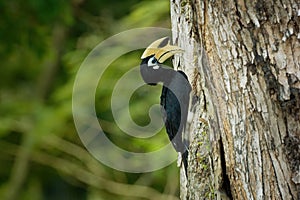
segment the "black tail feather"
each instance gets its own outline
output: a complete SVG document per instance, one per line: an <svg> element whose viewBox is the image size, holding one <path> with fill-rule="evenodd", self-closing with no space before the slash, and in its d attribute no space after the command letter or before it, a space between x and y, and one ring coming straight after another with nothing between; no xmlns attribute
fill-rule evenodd
<svg viewBox="0 0 300 200"><path fill-rule="evenodd" d="M188 178L187 174L188 160L188 152L186 149L186 151L182 153L182 159L184 166L186 177L187 178Z"/></svg>

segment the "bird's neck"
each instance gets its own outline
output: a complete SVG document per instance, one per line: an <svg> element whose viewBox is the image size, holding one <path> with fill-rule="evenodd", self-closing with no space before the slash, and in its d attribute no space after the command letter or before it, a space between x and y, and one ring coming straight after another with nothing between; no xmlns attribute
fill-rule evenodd
<svg viewBox="0 0 300 200"><path fill-rule="evenodd" d="M171 81L175 75L176 73L176 71L172 69L165 68L161 68L160 74L161 78L161 82L162 81L164 85L168 85Z"/></svg>

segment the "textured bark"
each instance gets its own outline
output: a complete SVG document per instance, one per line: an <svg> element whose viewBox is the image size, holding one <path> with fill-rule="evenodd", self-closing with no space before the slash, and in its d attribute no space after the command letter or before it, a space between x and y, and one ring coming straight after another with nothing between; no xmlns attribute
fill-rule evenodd
<svg viewBox="0 0 300 200"><path fill-rule="evenodd" d="M181 199L300 199L300 58L300 34L299 30L300 18L300 7L296 0L266 1L240 0L218 1L184 0L171 0L171 13L173 37L174 42L185 49L185 53L174 58L174 66L178 66L186 72L193 87L194 95L188 130L191 140L188 174L188 180L181 174Z"/></svg>

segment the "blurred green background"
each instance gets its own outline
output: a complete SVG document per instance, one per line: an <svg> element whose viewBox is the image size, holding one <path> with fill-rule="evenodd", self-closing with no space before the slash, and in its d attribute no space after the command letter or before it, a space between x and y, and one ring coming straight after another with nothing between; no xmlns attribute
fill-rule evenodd
<svg viewBox="0 0 300 200"><path fill-rule="evenodd" d="M18 0L0 1L0 51L1 61L0 86L0 187L0 199L15 200L63 200L68 199L72 200L151 199L177 199L179 191L178 170L175 163L163 169L151 173L135 174L121 172L104 166L90 155L82 144L75 129L72 116L72 89L76 73L87 54L99 43L109 37L122 31L132 28L151 26L170 28L169 9L169 0L121 0L117 1L105 0L51 0L47 1L35 0L22 1ZM164 130L151 140L130 139L115 125L110 106L110 99L113 87L117 80L132 67L139 65L141 50L127 54L111 64L101 80L107 87L99 87L96 96L96 107L99 121L105 132L113 141L123 148L135 150L139 152L146 152L167 144L168 140ZM132 117L137 124L146 125L149 121L147 108L159 101L160 87L154 87L146 86L139 89L130 101L130 106Z"/></svg>

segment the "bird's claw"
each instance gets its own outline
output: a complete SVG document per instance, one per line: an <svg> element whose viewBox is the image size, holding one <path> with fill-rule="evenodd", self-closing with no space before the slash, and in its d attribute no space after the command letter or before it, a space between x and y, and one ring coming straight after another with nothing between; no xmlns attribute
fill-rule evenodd
<svg viewBox="0 0 300 200"><path fill-rule="evenodd" d="M182 162L182 156L180 152L178 152L177 166L178 167L180 167Z"/></svg>

